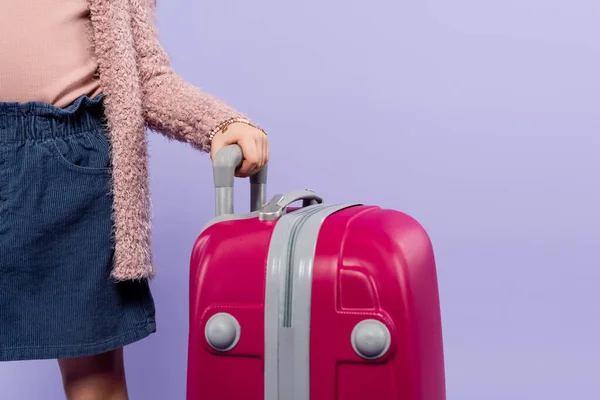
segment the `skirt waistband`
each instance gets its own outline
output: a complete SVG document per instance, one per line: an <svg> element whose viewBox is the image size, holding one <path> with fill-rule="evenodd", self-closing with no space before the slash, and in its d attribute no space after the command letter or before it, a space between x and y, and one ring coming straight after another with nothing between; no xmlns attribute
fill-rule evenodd
<svg viewBox="0 0 600 400"><path fill-rule="evenodd" d="M0 142L16 142L30 140L39 140L60 137L89 132L106 128L103 101L103 95L100 94L92 99L87 96L82 96L65 108L61 108L42 102L27 102L23 103L11 102L0 102Z"/></svg>

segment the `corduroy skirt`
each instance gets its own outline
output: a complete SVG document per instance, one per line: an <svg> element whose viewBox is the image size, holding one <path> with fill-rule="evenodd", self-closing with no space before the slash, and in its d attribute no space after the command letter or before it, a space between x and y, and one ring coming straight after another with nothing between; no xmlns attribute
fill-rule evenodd
<svg viewBox="0 0 600 400"><path fill-rule="evenodd" d="M67 358L93 355L116 349L139 340L155 332L155 309L148 281L115 282L110 276L114 252L112 217L110 145L107 135L102 99L100 95L93 99L83 96L64 109L40 102L20 103L0 103L0 361Z"/></svg>

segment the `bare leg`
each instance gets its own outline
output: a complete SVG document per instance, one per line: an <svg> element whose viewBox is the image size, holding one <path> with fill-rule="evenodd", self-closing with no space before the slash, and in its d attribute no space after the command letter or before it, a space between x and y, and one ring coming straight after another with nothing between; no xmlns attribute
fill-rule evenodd
<svg viewBox="0 0 600 400"><path fill-rule="evenodd" d="M68 400L128 400L128 396L126 384L124 362L123 349L113 351L98 355L87 357L64 359L58 360L62 376L65 393Z"/></svg>

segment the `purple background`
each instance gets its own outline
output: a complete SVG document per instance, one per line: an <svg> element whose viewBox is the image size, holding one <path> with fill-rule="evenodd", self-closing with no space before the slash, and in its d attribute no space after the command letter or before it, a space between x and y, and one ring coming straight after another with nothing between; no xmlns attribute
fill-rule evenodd
<svg viewBox="0 0 600 400"><path fill-rule="evenodd" d="M600 4L597 0L407 1L305 0L300 2L223 0L215 1L159 0L159 25L162 39L176 68L184 77L246 112L269 131L272 144L270 193L296 188L313 187L330 202L361 201L406 211L421 221L431 234L437 256L442 303L449 400L564 399L600 399L599 291L600 275L600 188L598 177L600 166ZM152 135L151 158L156 260L160 273L153 286L158 310L159 333L126 349L131 399L184 399L186 359L188 256L195 237L213 210L209 159L183 145ZM12 400L61 399L63 394L55 361L0 364L0 397ZM246 182L238 182L238 210L245 209L248 199Z"/></svg>

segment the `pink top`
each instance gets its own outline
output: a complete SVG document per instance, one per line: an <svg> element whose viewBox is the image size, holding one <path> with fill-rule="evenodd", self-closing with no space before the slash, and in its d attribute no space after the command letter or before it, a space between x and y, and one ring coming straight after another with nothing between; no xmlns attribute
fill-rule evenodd
<svg viewBox="0 0 600 400"><path fill-rule="evenodd" d="M91 46L91 26L88 0L0 0L0 102L13 102L42 101L63 108L82 95L93 97L101 92L99 81L94 77L97 66Z"/></svg>

